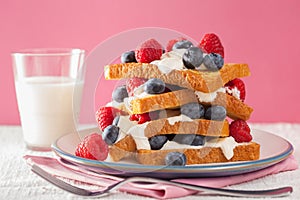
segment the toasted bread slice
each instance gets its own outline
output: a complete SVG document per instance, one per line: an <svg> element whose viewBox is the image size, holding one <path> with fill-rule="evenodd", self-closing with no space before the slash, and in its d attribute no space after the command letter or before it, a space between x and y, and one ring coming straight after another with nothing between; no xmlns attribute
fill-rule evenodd
<svg viewBox="0 0 300 200"><path fill-rule="evenodd" d="M136 145L134 140L131 135L126 135L125 137L118 142L113 145L109 148L109 154L112 160L116 162L119 161L124 158L130 156L134 153L136 152Z"/></svg>
<svg viewBox="0 0 300 200"><path fill-rule="evenodd" d="M179 90L171 92L163 93L164 94L150 95L142 98L138 98L134 99L130 102L131 106L131 112L134 114L140 114L153 111L165 109L172 109L191 102L198 102L198 98L192 90L185 89L183 90Z"/></svg>
<svg viewBox="0 0 300 200"><path fill-rule="evenodd" d="M228 63L223 66L221 70L213 72L209 71L187 70L186 69L180 70L173 70L167 74L162 73L159 69L157 65L145 63L122 63L120 64L114 64L105 66L105 78L108 80L137 77L142 78L150 79L151 78L158 78L165 82L165 83L177 85L186 88L208 93L216 90L231 80L238 78L244 77L250 75L250 71L247 64L238 64Z"/></svg>
<svg viewBox="0 0 300 200"><path fill-rule="evenodd" d="M195 94L194 91L186 89L165 93L157 95L152 95L141 98L133 99L131 102L131 108L132 108L130 112L134 114L140 114L153 111L167 109L172 109L180 107L180 106L188 103L200 101L201 104L210 105L221 105L225 107L227 111L228 116L233 119L239 119L248 120L250 117L253 110L252 108L240 100L226 93L218 92L216 97L213 102L209 103L205 102L199 100Z"/></svg>
<svg viewBox="0 0 300 200"><path fill-rule="evenodd" d="M227 116L234 120L239 119L245 120L245 121L249 119L253 111L253 108L243 102L232 96L228 94L218 92L217 95L216 99L210 104L215 105L221 105L225 107L227 112Z"/></svg>
<svg viewBox="0 0 300 200"><path fill-rule="evenodd" d="M159 119L158 120L154 120L144 124L138 125L133 129L130 129L128 133L135 137L136 131L138 129L143 130L143 136L149 138L156 135L175 134L191 134L191 133L200 135L204 136L221 137L225 137L229 136L229 124L227 120L222 121L218 121L202 119L196 119L188 121L183 121L180 115L176 117Z"/></svg>
<svg viewBox="0 0 300 200"><path fill-rule="evenodd" d="M235 161L244 161L255 160L259 159L260 151L260 145L254 142L250 142L250 143L237 146L233 149L234 154L232 158L228 160L224 155L220 147L205 147L197 149L184 149L162 150L149 150L141 149L137 151L137 159L139 163L147 165L165 165L165 159L166 155L170 152L180 152L184 153L187 159L186 165L196 164L215 163Z"/></svg>

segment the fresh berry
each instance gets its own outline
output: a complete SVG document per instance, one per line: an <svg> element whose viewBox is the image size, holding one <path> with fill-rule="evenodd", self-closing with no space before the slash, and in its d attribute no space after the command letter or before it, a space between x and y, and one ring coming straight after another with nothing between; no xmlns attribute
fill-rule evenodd
<svg viewBox="0 0 300 200"><path fill-rule="evenodd" d="M135 56L135 51L127 51L129 52L124 52L121 56L121 61L122 63L126 63L137 62Z"/></svg>
<svg viewBox="0 0 300 200"><path fill-rule="evenodd" d="M157 135L155 136L154 136L150 138L149 139L149 143L152 151L153 150L157 150L161 149L166 142L167 142L168 138L164 135Z"/></svg>
<svg viewBox="0 0 300 200"><path fill-rule="evenodd" d="M109 152L108 146L103 140L101 135L97 133L92 133L92 134L85 136L83 140L78 144L75 151L75 155L81 157L89 159L98 160L102 161L106 159L108 155L108 150Z"/></svg>
<svg viewBox="0 0 300 200"><path fill-rule="evenodd" d="M149 39L141 44L135 51L135 56L137 61L141 63L149 63L155 60L159 60L162 54L162 46L154 39Z"/></svg>
<svg viewBox="0 0 300 200"><path fill-rule="evenodd" d="M108 107L104 106L99 108L96 113L96 120L98 123L99 127L102 131L108 126L112 124L115 117L119 115L122 115L122 111L116 108L112 107Z"/></svg>
<svg viewBox="0 0 300 200"><path fill-rule="evenodd" d="M181 37L168 41L166 49L167 52L172 51L173 45L178 42L183 40L187 40L185 38Z"/></svg>
<svg viewBox="0 0 300 200"><path fill-rule="evenodd" d="M153 79L149 79L144 85L144 91L149 94L159 94L164 92L165 90L165 84L162 80L155 78L151 78Z"/></svg>
<svg viewBox="0 0 300 200"><path fill-rule="evenodd" d="M180 144L184 144L188 145L197 146L204 145L205 142L204 137L204 136L193 134L176 134L172 140L172 141L176 142Z"/></svg>
<svg viewBox="0 0 300 200"><path fill-rule="evenodd" d="M201 104L197 103L187 103L189 104L182 105L180 109L181 113L182 114L187 116L192 119L199 119L203 117L205 112L205 110L203 106Z"/></svg>
<svg viewBox="0 0 300 200"><path fill-rule="evenodd" d="M187 49L193 46L192 42L191 42L187 40L182 40L177 42L173 45L172 50L177 49Z"/></svg>
<svg viewBox="0 0 300 200"><path fill-rule="evenodd" d="M213 33L207 33L209 34L205 34L203 38L201 40L198 46L198 47L203 48L201 49L207 53L217 53L221 55L224 59L224 49L218 36Z"/></svg>
<svg viewBox="0 0 300 200"><path fill-rule="evenodd" d="M131 115L130 115L129 119L132 121L138 121L139 119L138 114L133 114Z"/></svg>
<svg viewBox="0 0 300 200"><path fill-rule="evenodd" d="M241 79L237 78L233 80L232 80L225 84L225 88L226 87L231 90L233 90L235 87L239 92L239 97L243 102L245 99L246 93L245 86L244 82ZM231 94L229 95L232 95L232 91Z"/></svg>
<svg viewBox="0 0 300 200"><path fill-rule="evenodd" d="M195 137L191 145L194 146L201 146L205 144L205 136L199 135L195 135Z"/></svg>
<svg viewBox="0 0 300 200"><path fill-rule="evenodd" d="M224 60L220 54L215 53L212 53L208 54L204 57L203 62L204 66L209 70L212 71L216 71L220 70L223 66L224 64Z"/></svg>
<svg viewBox="0 0 300 200"><path fill-rule="evenodd" d="M106 127L103 132L102 135L103 140L105 141L107 145L111 145L115 143L119 135L119 127L118 127L115 125L110 125Z"/></svg>
<svg viewBox="0 0 300 200"><path fill-rule="evenodd" d="M154 111L152 112L140 114L132 114L129 119L132 121L138 121L138 124L142 124L148 121L150 121L158 119L159 115L158 116L158 112Z"/></svg>
<svg viewBox="0 0 300 200"><path fill-rule="evenodd" d="M184 154L180 152L171 152L167 154L165 158L165 164L168 166L185 166L187 161L185 154Z"/></svg>
<svg viewBox="0 0 300 200"><path fill-rule="evenodd" d="M231 123L229 127L230 132L230 136L232 136L235 140L235 141L239 143L246 142L250 142L252 139L252 137L250 133L250 129L246 121L242 120L236 120L232 122Z"/></svg>
<svg viewBox="0 0 300 200"><path fill-rule="evenodd" d="M126 88L129 96L133 96L134 94L134 90L140 86L140 85L144 84L147 80L147 79L140 78L134 77L135 78L131 78L127 79L126 84Z"/></svg>
<svg viewBox="0 0 300 200"><path fill-rule="evenodd" d="M194 69L198 67L202 64L203 60L203 53L201 49L197 47L191 47L187 49L187 50L183 55L182 59L185 67L189 69Z"/></svg>
<svg viewBox="0 0 300 200"><path fill-rule="evenodd" d="M121 86L120 86L115 89L112 94L112 99L117 102L122 103L124 100L124 98L128 97L128 93L125 85Z"/></svg>
<svg viewBox="0 0 300 200"><path fill-rule="evenodd" d="M227 114L226 109L222 106L212 106L208 108L207 109L205 112L205 118L211 120L216 120L221 121L225 119Z"/></svg>

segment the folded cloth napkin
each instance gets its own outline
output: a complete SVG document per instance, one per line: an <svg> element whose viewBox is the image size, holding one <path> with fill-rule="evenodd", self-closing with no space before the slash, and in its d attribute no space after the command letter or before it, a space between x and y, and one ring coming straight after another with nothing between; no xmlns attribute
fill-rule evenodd
<svg viewBox="0 0 300 200"><path fill-rule="evenodd" d="M101 174L86 170L78 166L72 165L65 165L60 158L44 157L28 155L24 156L24 158L30 166L33 164L37 165L52 175L66 179L75 181L78 186L78 182L100 187L105 187L123 179L122 178ZM272 166L261 170L240 175L236 175L224 177L199 178L177 179L171 181L214 187L223 187L244 182L249 181L269 175L285 171L294 170L298 168L298 164L295 158L291 155L286 159ZM176 198L194 194L198 192L196 191L186 189L171 185L158 183L149 184L129 183L120 188L120 191L135 194L152 197L159 199L165 199Z"/></svg>

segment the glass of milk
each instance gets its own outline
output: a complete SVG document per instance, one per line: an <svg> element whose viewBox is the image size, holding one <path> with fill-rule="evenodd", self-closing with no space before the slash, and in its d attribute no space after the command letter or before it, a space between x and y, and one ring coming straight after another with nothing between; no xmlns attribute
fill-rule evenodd
<svg viewBox="0 0 300 200"><path fill-rule="evenodd" d="M51 149L51 144L57 139L63 135L76 131L79 117L84 79L85 70L84 63L84 58L85 54L84 50L78 49L29 49L12 53L16 93L24 140L27 147L32 150L46 151Z"/></svg>

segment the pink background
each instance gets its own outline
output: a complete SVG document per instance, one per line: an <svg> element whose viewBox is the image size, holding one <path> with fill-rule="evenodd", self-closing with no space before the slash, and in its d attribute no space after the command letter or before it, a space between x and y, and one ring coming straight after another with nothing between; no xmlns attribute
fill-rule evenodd
<svg viewBox="0 0 300 200"><path fill-rule="evenodd" d="M108 1L92 0L86 1L64 0L52 0L46 1L34 0L18 1L14 0L6 1L2 0L0 8L0 91L1 95L0 114L0 124L19 124L19 118L15 95L10 53L14 50L25 48L42 47L77 47L85 49L89 52L100 43L109 37L123 31L141 27L162 27L176 30L190 36L196 40L200 40L203 34L209 32L214 32L219 35L225 47L225 62L247 62L252 70L252 76L244 79L247 87L246 103L252 106L255 110L250 121L255 122L300 122L299 84L300 64L300 1L294 0L263 0L242 1L236 0L213 0L209 1L189 0L175 0L171 1L153 0L149 1L131 0L122 1L112 0Z"/></svg>

